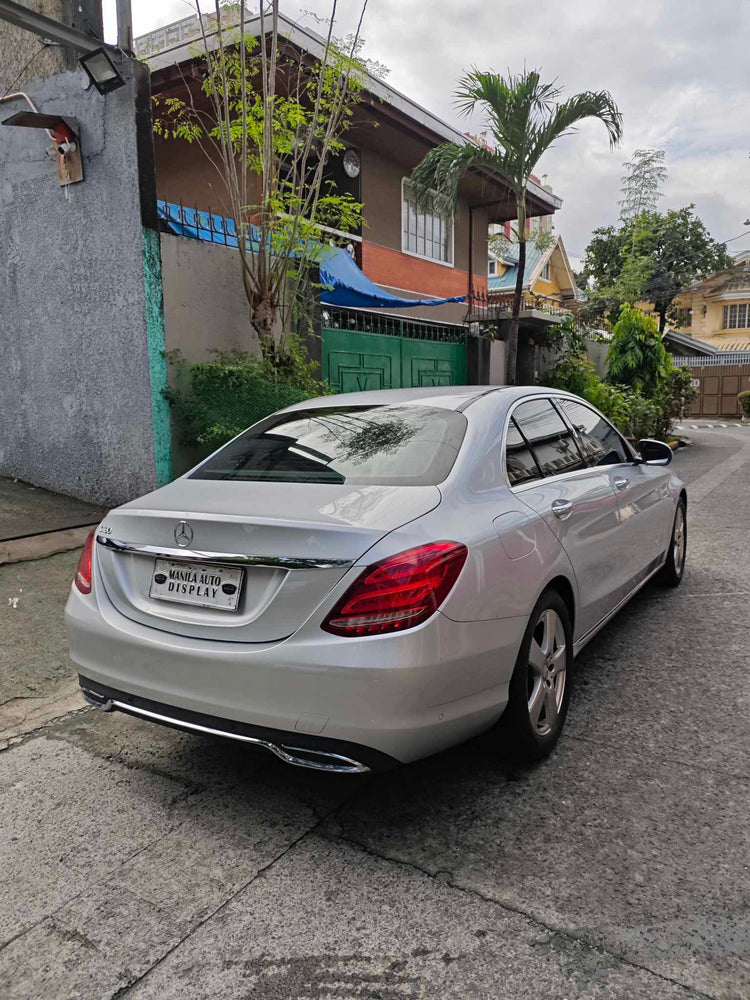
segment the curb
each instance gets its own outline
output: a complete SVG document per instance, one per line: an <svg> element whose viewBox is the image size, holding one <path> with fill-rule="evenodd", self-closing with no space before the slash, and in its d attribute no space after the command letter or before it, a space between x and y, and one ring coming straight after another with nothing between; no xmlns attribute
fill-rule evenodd
<svg viewBox="0 0 750 1000"><path fill-rule="evenodd" d="M88 535L95 525L60 530L7 541L0 541L0 565L33 560L82 547Z"/></svg>

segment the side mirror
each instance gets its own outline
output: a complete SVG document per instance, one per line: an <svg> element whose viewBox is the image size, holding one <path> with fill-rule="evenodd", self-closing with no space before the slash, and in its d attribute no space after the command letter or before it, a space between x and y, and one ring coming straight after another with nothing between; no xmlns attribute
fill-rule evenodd
<svg viewBox="0 0 750 1000"><path fill-rule="evenodd" d="M666 466L672 461L673 455L671 447L664 442L652 439L643 439L638 442L638 449L641 455L641 460L645 465Z"/></svg>

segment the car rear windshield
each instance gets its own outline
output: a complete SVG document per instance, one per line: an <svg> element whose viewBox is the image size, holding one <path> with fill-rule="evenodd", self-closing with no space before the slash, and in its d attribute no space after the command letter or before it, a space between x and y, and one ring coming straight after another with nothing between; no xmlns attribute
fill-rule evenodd
<svg viewBox="0 0 750 1000"><path fill-rule="evenodd" d="M220 450L189 477L194 479L418 486L438 484L446 478L454 463L463 439L467 423L464 415L452 410L416 404L412 405L369 407L325 407L274 415L256 424Z"/></svg>

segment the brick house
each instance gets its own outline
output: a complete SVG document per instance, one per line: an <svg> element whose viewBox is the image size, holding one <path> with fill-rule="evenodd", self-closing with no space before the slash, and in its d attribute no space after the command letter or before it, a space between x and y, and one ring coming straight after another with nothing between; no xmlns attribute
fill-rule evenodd
<svg viewBox="0 0 750 1000"><path fill-rule="evenodd" d="M341 157L332 157L328 170L339 191L347 191L364 204L365 228L347 235L354 259L366 278L399 300L396 308L338 309L333 305L322 309L322 373L338 388L458 383L466 380L481 381L499 380L503 344L485 344L478 348L468 335L466 303L409 306L409 302L472 295L472 289L486 292L488 268L487 236L489 225L502 226L516 214L512 192L502 177L478 171L465 176L460 184L457 210L451 218L416 211L407 178L429 149L445 141L461 143L472 141L384 82L371 76L345 137L352 178L342 168ZM165 202L220 213L223 200L222 181L197 145L155 137L157 197ZM187 78L199 85L194 75L197 27L196 18L188 18L135 40L136 51L151 67L152 92L160 97L184 96ZM325 41L308 28L282 17L280 31L286 43L313 57L322 57ZM529 186L528 213L533 218L552 214L562 202L534 181ZM247 32L260 34L259 17L248 21ZM170 321L168 287L164 283L168 341Z"/></svg>

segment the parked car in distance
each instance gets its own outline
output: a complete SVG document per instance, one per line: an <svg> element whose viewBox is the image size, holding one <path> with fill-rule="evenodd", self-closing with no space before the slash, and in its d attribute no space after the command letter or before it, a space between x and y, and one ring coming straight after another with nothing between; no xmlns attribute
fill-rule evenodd
<svg viewBox="0 0 750 1000"><path fill-rule="evenodd" d="M86 699L97 705L186 730L217 734L266 749L292 765L356 774L416 760L487 730L526 760L548 754L560 735L568 708L573 657L653 575L675 586L684 574L687 491L667 467L673 454L667 444L646 440L636 453L613 425L587 403L568 393L542 388L479 386L392 390L323 397L294 405L259 422L169 485L111 511L86 544L66 607L72 654Z"/></svg>

